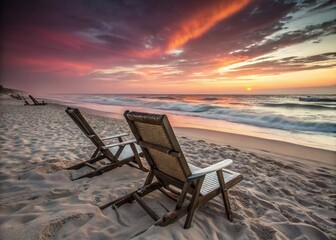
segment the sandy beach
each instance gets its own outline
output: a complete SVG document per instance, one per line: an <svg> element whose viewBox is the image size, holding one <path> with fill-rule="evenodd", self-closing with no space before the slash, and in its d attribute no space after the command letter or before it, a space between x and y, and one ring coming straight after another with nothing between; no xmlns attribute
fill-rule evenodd
<svg viewBox="0 0 336 240"><path fill-rule="evenodd" d="M336 152L297 145L283 142L199 129L185 128L176 128L175 132L188 161L198 166L205 167L227 158L233 159L230 169L242 173L244 180L229 191L229 195L234 216L233 223L227 220L221 197L217 197L208 204L197 210L190 229L183 229L185 217L166 227L153 226L153 220L135 203L122 205L117 211L110 208L101 211L98 206L131 192L142 186L147 174L127 165L96 177L71 181L70 177L77 172L64 169L89 158L93 150L90 142L64 111L66 106L50 102L45 106L24 106L23 102L1 95L0 104L0 149L1 153L0 232L0 239L189 239L336 239L336 213L335 209L336 193ZM84 115L99 135L104 136L130 131L125 121L91 114L82 110ZM169 208L175 203L158 192L150 195L147 200L157 213L164 213L164 207Z"/></svg>

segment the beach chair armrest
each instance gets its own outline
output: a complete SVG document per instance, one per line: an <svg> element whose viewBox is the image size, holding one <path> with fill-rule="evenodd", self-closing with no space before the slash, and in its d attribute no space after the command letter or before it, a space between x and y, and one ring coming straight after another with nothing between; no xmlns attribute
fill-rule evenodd
<svg viewBox="0 0 336 240"><path fill-rule="evenodd" d="M119 134L118 134L111 136L100 138L103 140L105 140L117 138L125 136L128 136L130 134L128 133L121 133Z"/></svg>
<svg viewBox="0 0 336 240"><path fill-rule="evenodd" d="M217 171L222 169L232 164L233 161L230 159L226 159L222 161L207 167L199 170L195 172L190 176L187 179L187 181L192 181L202 177L209 173Z"/></svg>
<svg viewBox="0 0 336 240"><path fill-rule="evenodd" d="M135 138L134 140L130 140L126 141L113 144L107 145L101 148L104 149L111 148L119 146L124 146L129 144L136 143L136 142Z"/></svg>

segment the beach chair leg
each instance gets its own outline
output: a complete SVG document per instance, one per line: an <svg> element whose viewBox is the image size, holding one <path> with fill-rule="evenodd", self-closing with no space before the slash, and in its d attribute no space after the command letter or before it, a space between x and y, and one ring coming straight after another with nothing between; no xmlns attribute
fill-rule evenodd
<svg viewBox="0 0 336 240"><path fill-rule="evenodd" d="M146 186L152 183L154 176L153 170L150 170L148 175L147 176L147 177L145 181L144 186Z"/></svg>
<svg viewBox="0 0 336 240"><path fill-rule="evenodd" d="M134 154L135 160L139 167L139 169L141 169L143 171L148 172L149 170L143 166L143 165L139 156L139 154L136 148L134 143L133 143L131 144L130 145L132 150Z"/></svg>
<svg viewBox="0 0 336 240"><path fill-rule="evenodd" d="M159 218L157 214L143 201L139 195L135 192L133 195L133 197L137 202L146 212L154 221L157 221Z"/></svg>
<svg viewBox="0 0 336 240"><path fill-rule="evenodd" d="M165 214L153 224L156 226L166 226L175 222L186 215L188 212L188 207L190 206L185 206L177 210L171 211Z"/></svg>
<svg viewBox="0 0 336 240"><path fill-rule="evenodd" d="M103 210L108 207L112 206L114 208L118 207L114 205L117 204L115 203L121 202L126 199L127 199L131 198L133 193L131 194L129 194L122 198L119 198L105 204L99 207L102 211ZM127 202L126 200L125 202Z"/></svg>
<svg viewBox="0 0 336 240"><path fill-rule="evenodd" d="M91 159L95 158L95 156L96 158L100 150L99 148L96 148L95 152L92 154Z"/></svg>
<svg viewBox="0 0 336 240"><path fill-rule="evenodd" d="M216 172L217 174L218 180L220 185L221 193L222 195L225 208L228 220L231 221L233 220L233 217L230 205L230 203L226 186L223 175L223 172L224 171L220 170Z"/></svg>
<svg viewBox="0 0 336 240"><path fill-rule="evenodd" d="M110 158L111 163L113 161L118 161L118 159L120 155L125 147L126 146L120 146L115 155L114 154L112 161Z"/></svg>
<svg viewBox="0 0 336 240"><path fill-rule="evenodd" d="M131 203L134 199L135 201L134 194L135 192L138 196L142 197L159 188L160 187L160 183L159 182L155 182L147 186L143 187L139 189L138 190L126 195L127 196L122 197L101 206L100 209L102 210L110 206L114 207L112 208L117 208L126 203Z"/></svg>
<svg viewBox="0 0 336 240"><path fill-rule="evenodd" d="M145 186L129 194L124 197L122 197L118 200L117 200L113 206L115 207L119 207L124 204L127 203L131 203L134 199L135 201L135 194L136 192L137 196L142 197L146 195L159 188L160 185L159 182L155 182L147 186Z"/></svg>
<svg viewBox="0 0 336 240"><path fill-rule="evenodd" d="M186 197L190 183L188 182L186 182L183 187L182 191L176 205L175 209L177 210L181 208L184 201Z"/></svg>
<svg viewBox="0 0 336 240"><path fill-rule="evenodd" d="M204 178L204 177L202 178L197 180L196 185L188 210L188 212L186 220L184 227L186 229L190 228L190 227L194 213L198 204L199 196L201 188Z"/></svg>

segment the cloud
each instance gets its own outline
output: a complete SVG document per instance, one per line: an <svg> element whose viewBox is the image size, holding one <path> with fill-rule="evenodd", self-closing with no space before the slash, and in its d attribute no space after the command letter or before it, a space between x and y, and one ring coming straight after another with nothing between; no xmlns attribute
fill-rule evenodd
<svg viewBox="0 0 336 240"><path fill-rule="evenodd" d="M273 51L280 48L290 46L296 44L302 43L309 40L315 40L315 44L319 37L325 36L332 35L336 33L336 20L332 20L319 24L306 26L305 28L300 30L290 31L280 34L248 46L233 53L233 54L240 55L256 56L265 54Z"/></svg>
<svg viewBox="0 0 336 240"><path fill-rule="evenodd" d="M330 12L335 6L332 1L321 2L315 1L240 0L235 1L223 0L186 0L182 1L160 0L139 0L135 1L123 0L77 1L13 0L1 2L2 23L1 56L1 80L11 84L26 81L23 76L34 82L50 81L50 86L57 87L56 79L68 79L77 83L83 81L83 88L89 83L100 82L99 86L112 83L120 83L156 81L162 84L177 81L220 81L224 74L218 74L218 69L240 64L239 72L245 76L253 74L251 62L258 58L259 64L255 66L261 74L277 74L283 71L298 71L302 69L327 67L329 65L318 63L322 55L303 58L291 56L287 59L291 66L283 62L270 59L264 56L278 49L313 40L315 48L324 44L323 38L335 34L335 20L319 21L293 29L289 27L292 21L299 15L308 12L313 16ZM270 67L267 72L264 67L273 64L280 64L280 67ZM310 61L309 66L299 61ZM238 76L238 71L229 75Z"/></svg>
<svg viewBox="0 0 336 240"><path fill-rule="evenodd" d="M239 11L244 7L251 1L247 0L238 0L236 1L222 1L212 2L205 7L206 8L199 9L187 18L178 23L173 32L169 37L168 44L168 50L174 49L179 47L183 45L189 41L198 37L202 35L212 27L220 21L226 18Z"/></svg>
<svg viewBox="0 0 336 240"><path fill-rule="evenodd" d="M335 1L331 0L326 0L328 1L323 1L316 6L315 6L311 9L308 11L311 12L322 11L329 10L333 8L335 11L336 5ZM312 2L315 3L315 1L310 1L310 5Z"/></svg>
<svg viewBox="0 0 336 240"><path fill-rule="evenodd" d="M271 75L283 73L288 72L301 71L319 69L330 68L336 66L335 58L336 56L336 52L330 52L328 53L320 54L307 57L297 57L293 56L279 59L275 60L267 60L255 63L248 63L244 65L239 67L233 68L231 72L227 72L222 75L229 77L236 77L252 75Z"/></svg>

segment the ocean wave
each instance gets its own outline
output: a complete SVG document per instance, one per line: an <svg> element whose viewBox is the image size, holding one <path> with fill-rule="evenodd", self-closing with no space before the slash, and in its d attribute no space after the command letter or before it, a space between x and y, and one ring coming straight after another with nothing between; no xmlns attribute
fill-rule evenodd
<svg viewBox="0 0 336 240"><path fill-rule="evenodd" d="M310 102L336 102L336 98L328 98L312 97L299 97L299 101Z"/></svg>
<svg viewBox="0 0 336 240"><path fill-rule="evenodd" d="M336 108L336 106L335 105L331 106L320 105L306 104L288 103L266 103L262 105L268 107L292 108L298 108L302 109L317 110L335 110Z"/></svg>
<svg viewBox="0 0 336 240"><path fill-rule="evenodd" d="M204 97L206 98L202 98L201 100L206 101L212 101L219 100L219 98L215 97Z"/></svg>
<svg viewBox="0 0 336 240"><path fill-rule="evenodd" d="M202 104L198 104L181 102L176 102L164 103L160 102L155 106L154 107L158 109L183 112L189 113L187 112L193 113L197 113L206 112L212 109L217 108L216 106Z"/></svg>
<svg viewBox="0 0 336 240"><path fill-rule="evenodd" d="M220 109L211 109L206 115L199 115L202 117L228 121L233 122L251 125L262 127L273 128L291 131L321 132L326 133L336 133L336 124L328 122L322 122L302 121L298 119L290 119L280 115L270 115L272 114L265 115L258 113L240 111L234 109L226 110L218 108Z"/></svg>
<svg viewBox="0 0 336 240"><path fill-rule="evenodd" d="M159 104L154 108L158 109L172 111L179 114L191 116L221 120L257 126L260 127L274 128L279 129L293 131L306 131L313 132L336 133L336 124L327 122L322 122L302 121L298 119L290 119L285 117L281 115L270 115L272 114L265 115L258 112L254 112L247 110L242 110L226 107L217 106L211 105L203 105L179 102L174 102L172 103L165 103Z"/></svg>
<svg viewBox="0 0 336 240"><path fill-rule="evenodd" d="M88 95L90 96L85 96L80 99L81 101L86 102L101 104L108 105L116 105L127 106L138 103L138 102L142 100L136 98L120 96L100 96ZM144 102L146 101L141 101Z"/></svg>
<svg viewBox="0 0 336 240"><path fill-rule="evenodd" d="M158 96L153 98L158 99L169 100L173 100L176 99L175 97L163 96Z"/></svg>
<svg viewBox="0 0 336 240"><path fill-rule="evenodd" d="M160 96L150 95L148 96L141 96L138 98L149 99L154 99L169 100L175 100L176 98L177 97L169 96Z"/></svg>
<svg viewBox="0 0 336 240"><path fill-rule="evenodd" d="M240 105L249 106L250 104L245 103L233 102L228 103L231 105Z"/></svg>

